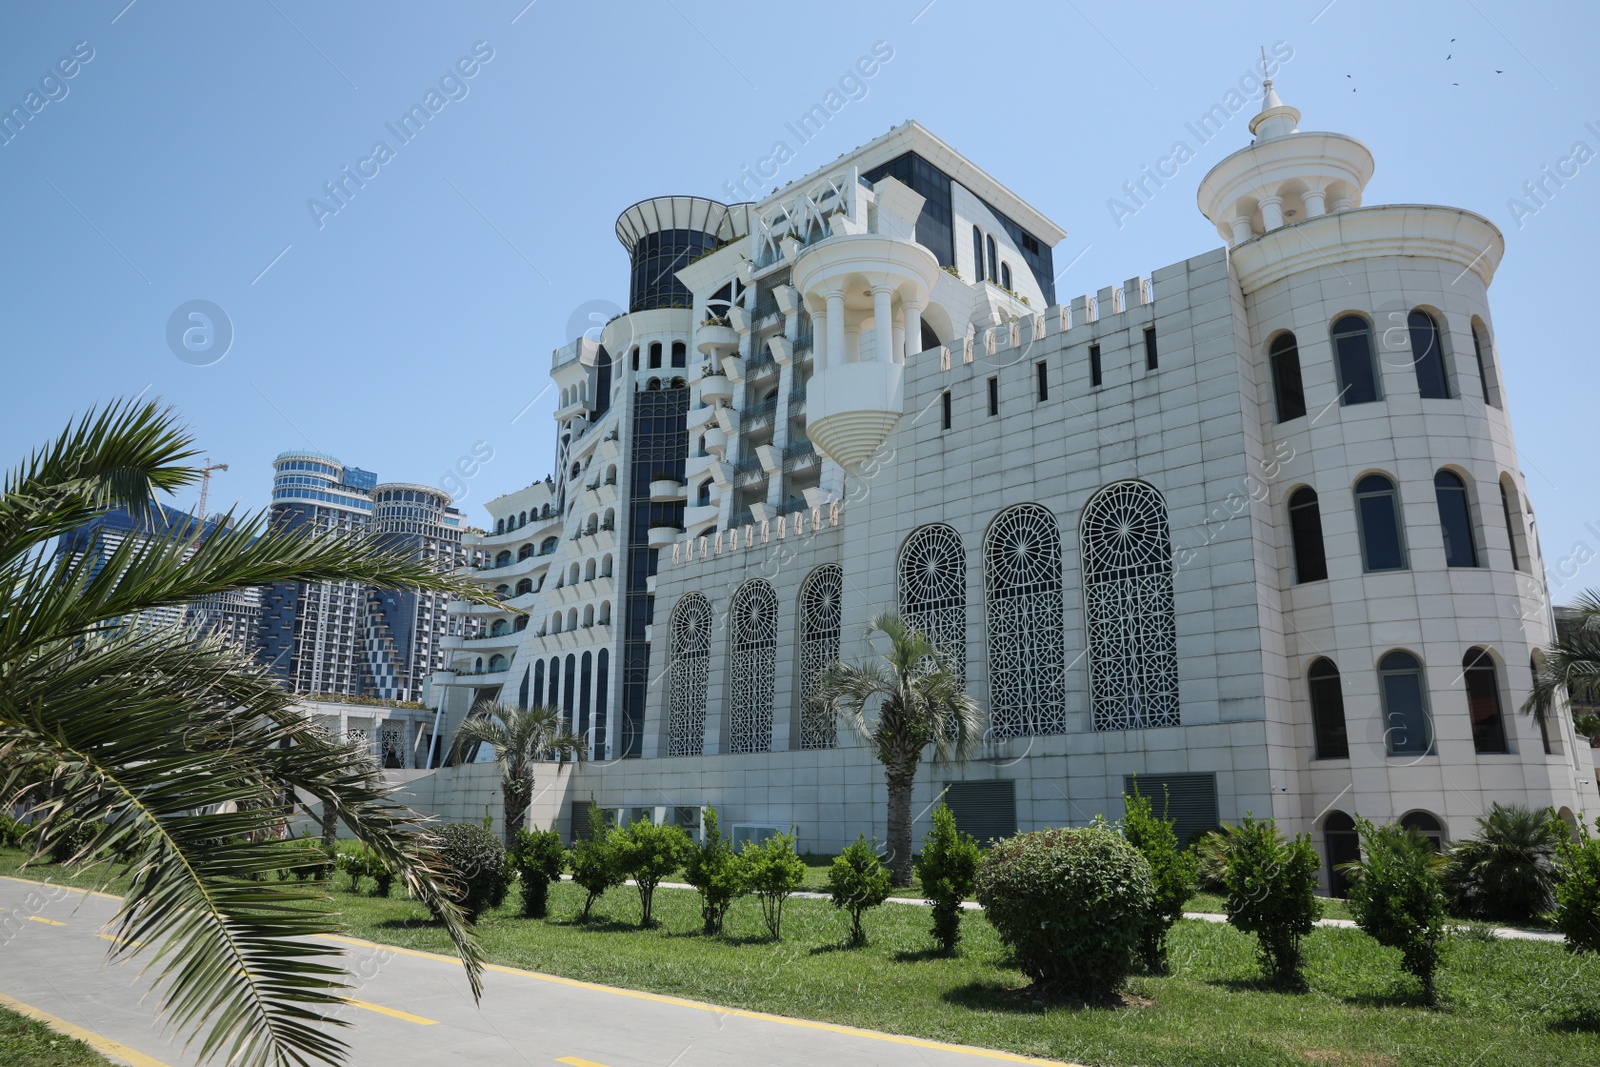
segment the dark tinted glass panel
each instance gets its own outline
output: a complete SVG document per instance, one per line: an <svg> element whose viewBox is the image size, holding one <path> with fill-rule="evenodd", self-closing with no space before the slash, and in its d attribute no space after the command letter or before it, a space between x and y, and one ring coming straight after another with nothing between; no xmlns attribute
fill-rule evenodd
<svg viewBox="0 0 1600 1067"><path fill-rule="evenodd" d="M1053 261L1053 250L1028 231L990 204L984 202L985 207L998 219L1006 232L1020 252L1043 292L1046 306L1054 306L1056 300L1055 293Z"/></svg>
<svg viewBox="0 0 1600 1067"><path fill-rule="evenodd" d="M1277 412L1277 421L1282 422L1304 416L1306 411L1301 372L1296 340L1292 334L1283 334L1272 343L1270 356Z"/></svg>
<svg viewBox="0 0 1600 1067"><path fill-rule="evenodd" d="M1398 821L1401 827L1415 832L1427 839L1437 852L1443 849L1443 837L1442 826L1436 818L1425 812L1413 812L1405 815Z"/></svg>
<svg viewBox="0 0 1600 1067"><path fill-rule="evenodd" d="M1465 486L1458 476L1448 471L1439 471L1434 478L1438 511L1448 567L1476 567L1478 563L1472 535L1470 511Z"/></svg>
<svg viewBox="0 0 1600 1067"><path fill-rule="evenodd" d="M990 377L987 382L988 398L988 412L990 416L998 416L999 406L998 383L997 378Z"/></svg>
<svg viewBox="0 0 1600 1067"><path fill-rule="evenodd" d="M1336 811L1329 814L1324 823L1324 833L1329 871L1329 887L1334 897L1342 898L1348 896L1349 882L1340 869L1343 864L1360 859L1359 838L1353 818L1342 812Z"/></svg>
<svg viewBox="0 0 1600 1067"><path fill-rule="evenodd" d="M1481 387L1485 403L1494 406L1498 406L1498 388L1493 376L1492 362L1488 350L1488 343L1479 326L1475 322L1472 331L1475 358Z"/></svg>
<svg viewBox="0 0 1600 1067"><path fill-rule="evenodd" d="M1091 385L1097 387L1102 384L1101 350L1099 345L1090 345L1089 354L1091 374Z"/></svg>
<svg viewBox="0 0 1600 1067"><path fill-rule="evenodd" d="M1320 508L1316 493L1308 488L1302 488L1290 496L1289 513L1297 583L1324 580L1327 576L1326 561L1320 517Z"/></svg>
<svg viewBox="0 0 1600 1067"><path fill-rule="evenodd" d="M868 181L875 182L885 176L892 176L925 198L923 209L916 222L915 235L917 242L932 251L942 266L954 265L954 245L951 180L948 175L915 153L907 153L864 174Z"/></svg>
<svg viewBox="0 0 1600 1067"><path fill-rule="evenodd" d="M986 278L992 282L997 280L997 258L996 243L992 236L987 236L985 241L987 257L987 263Z"/></svg>
<svg viewBox="0 0 1600 1067"><path fill-rule="evenodd" d="M719 243L716 237L699 231L681 229L660 231L641 238L632 251L632 268L630 292L630 311L672 307L691 307L692 295L676 277L676 273L703 253L715 249Z"/></svg>
<svg viewBox="0 0 1600 1067"><path fill-rule="evenodd" d="M1508 494L1503 483L1500 487L1503 514L1514 567L1520 570L1523 565L1522 561L1521 548L1517 534L1517 523Z"/></svg>
<svg viewBox="0 0 1600 1067"><path fill-rule="evenodd" d="M1431 727L1427 715L1421 668L1417 660L1407 653L1393 652L1382 658L1379 666L1381 693L1385 719L1384 726L1388 752L1392 755L1428 754L1432 749Z"/></svg>
<svg viewBox="0 0 1600 1067"><path fill-rule="evenodd" d="M1158 370L1158 356L1156 330L1151 326L1143 331L1147 370Z"/></svg>
<svg viewBox="0 0 1600 1067"><path fill-rule="evenodd" d="M1508 749L1503 719L1496 670L1492 659L1483 649L1472 649L1465 658L1463 664L1469 712L1471 718L1475 751L1479 753L1506 753Z"/></svg>
<svg viewBox="0 0 1600 1067"><path fill-rule="evenodd" d="M1364 319L1348 315L1334 324L1333 335L1335 357L1341 391L1340 402L1345 405L1373 402L1378 399L1376 368L1374 364L1371 331Z"/></svg>
<svg viewBox="0 0 1600 1067"><path fill-rule="evenodd" d="M1444 362L1439 331L1432 317L1423 311L1413 311L1407 316L1412 355L1420 395L1424 398L1446 399L1450 396Z"/></svg>
<svg viewBox="0 0 1600 1067"><path fill-rule="evenodd" d="M671 354L671 366L675 368L681 368L686 367L686 344L680 341L672 343Z"/></svg>
<svg viewBox="0 0 1600 1067"><path fill-rule="evenodd" d="M1317 759L1348 759L1348 742L1340 676L1334 664L1323 658L1314 663L1308 674Z"/></svg>
<svg viewBox="0 0 1600 1067"><path fill-rule="evenodd" d="M978 227L974 226L972 233L974 266L977 280L982 280L984 272L984 259L982 234Z"/></svg>
<svg viewBox="0 0 1600 1067"><path fill-rule="evenodd" d="M1392 483L1380 476L1370 475L1358 482L1356 495L1365 571L1406 569L1397 496Z"/></svg>

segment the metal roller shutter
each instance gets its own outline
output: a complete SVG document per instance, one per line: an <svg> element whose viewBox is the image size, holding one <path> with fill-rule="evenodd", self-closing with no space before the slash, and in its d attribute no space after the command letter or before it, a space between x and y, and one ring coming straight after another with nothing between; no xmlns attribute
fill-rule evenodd
<svg viewBox="0 0 1600 1067"><path fill-rule="evenodd" d="M1204 773L1143 774L1123 776L1123 792L1129 795L1134 794L1136 783L1138 793L1150 799L1156 814L1173 820L1175 832L1180 846L1185 846L1201 834L1218 828L1220 822L1215 772Z"/></svg>
<svg viewBox="0 0 1600 1067"><path fill-rule="evenodd" d="M1014 780L948 782L943 800L954 814L958 828L974 837L981 846L988 846L996 840L1012 836L1018 831Z"/></svg>

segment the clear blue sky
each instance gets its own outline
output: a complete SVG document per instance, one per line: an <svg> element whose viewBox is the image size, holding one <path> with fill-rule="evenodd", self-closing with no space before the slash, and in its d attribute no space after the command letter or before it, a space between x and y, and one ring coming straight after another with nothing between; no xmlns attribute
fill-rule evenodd
<svg viewBox="0 0 1600 1067"><path fill-rule="evenodd" d="M611 232L617 212L640 198L674 192L726 197L724 185L786 140L797 156L763 190L798 176L914 116L1070 231L1055 253L1063 299L1195 255L1220 243L1195 207L1194 188L1213 162L1247 142L1246 111L1120 230L1105 202L1159 157L1278 40L1294 48L1276 83L1308 129L1333 129L1365 140L1378 160L1367 202L1429 202L1465 207L1490 217L1507 235L1506 257L1490 293L1519 446L1552 573L1579 541L1600 555L1600 480L1593 461L1593 276L1600 231L1600 160L1586 165L1535 214L1518 220L1506 202L1583 140L1600 153L1600 82L1593 56L1600 6L1575 0L1539 9L1506 0L1164 4L975 4L956 0L760 5L500 0L449 4L64 0L0 8L0 102L19 105L81 40L94 51L0 151L5 281L0 290L5 406L0 445L13 458L91 405L147 389L178 406L214 458L232 466L213 481L213 504L265 505L275 453L309 445L391 479L439 484L455 460L484 440L495 456L470 483L462 509L481 522L483 501L544 476L551 452L548 358L587 301L626 301L626 256ZM235 334L226 358L205 367L178 360L165 340L171 313L196 298L224 308ZM880 40L894 54L804 146L784 126L822 98ZM385 131L482 41L494 55L439 93L446 103L409 145ZM306 203L384 140L396 151L342 209L317 221ZM1600 560L1550 576L1557 601L1600 581Z"/></svg>

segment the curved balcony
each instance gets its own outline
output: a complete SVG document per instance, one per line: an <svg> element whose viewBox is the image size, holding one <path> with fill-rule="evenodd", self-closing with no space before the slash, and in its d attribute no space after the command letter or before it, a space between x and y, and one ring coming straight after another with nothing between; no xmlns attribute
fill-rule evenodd
<svg viewBox="0 0 1600 1067"><path fill-rule="evenodd" d="M687 492L686 486L674 478L652 480L650 484L650 498L653 503L671 503L685 500Z"/></svg>
<svg viewBox="0 0 1600 1067"><path fill-rule="evenodd" d="M692 408L688 412L686 418L686 428L692 432L714 420L718 409L708 405Z"/></svg>
<svg viewBox="0 0 1600 1067"><path fill-rule="evenodd" d="M700 387L700 398L708 404L731 403L734 393L734 384L725 374L709 375L701 380Z"/></svg>
<svg viewBox="0 0 1600 1067"><path fill-rule="evenodd" d="M669 548L681 535L682 531L675 527L670 526L650 527L647 534L649 547L658 549L663 548Z"/></svg>
<svg viewBox="0 0 1600 1067"><path fill-rule="evenodd" d="M816 374L809 383L806 432L818 451L847 469L857 467L878 450L903 414L904 368L900 364L871 362L832 365Z"/></svg>
<svg viewBox="0 0 1600 1067"><path fill-rule="evenodd" d="M725 454L728 444L728 434L719 427L713 427L706 430L704 435L706 451L720 458Z"/></svg>
<svg viewBox="0 0 1600 1067"><path fill-rule="evenodd" d="M690 538L698 536L718 521L720 507L716 502L704 505L693 505L686 507L684 515L685 531Z"/></svg>
<svg viewBox="0 0 1600 1067"><path fill-rule="evenodd" d="M732 326L713 323L702 323L695 331L694 340L697 351L707 356L718 357L738 348L740 341L739 335Z"/></svg>

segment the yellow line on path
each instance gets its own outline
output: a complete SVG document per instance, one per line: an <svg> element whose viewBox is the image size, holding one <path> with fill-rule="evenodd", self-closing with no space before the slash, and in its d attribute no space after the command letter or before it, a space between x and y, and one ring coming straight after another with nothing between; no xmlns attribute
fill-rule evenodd
<svg viewBox="0 0 1600 1067"><path fill-rule="evenodd" d="M420 1025L437 1025L438 1021L391 1008L351 998L344 998L345 1002L354 1006L400 1019Z"/></svg>
<svg viewBox="0 0 1600 1067"><path fill-rule="evenodd" d="M570 1067L605 1067L607 1066L596 1062L578 1057L562 1057L555 1060L558 1063L570 1065Z"/></svg>
<svg viewBox="0 0 1600 1067"><path fill-rule="evenodd" d="M136 940L120 938L114 935L102 932L97 932L94 936L101 939L107 940L120 945L127 945L135 947L141 947L144 943Z"/></svg>
<svg viewBox="0 0 1600 1067"><path fill-rule="evenodd" d="M31 921L54 926L63 926L67 924L62 922L35 915L31 915L26 917Z"/></svg>
<svg viewBox="0 0 1600 1067"><path fill-rule="evenodd" d="M57 1032L81 1041L103 1054L114 1058L134 1067L169 1067L166 1064L115 1041L44 1012L32 1006L0 993L0 1005L44 1024Z"/></svg>

